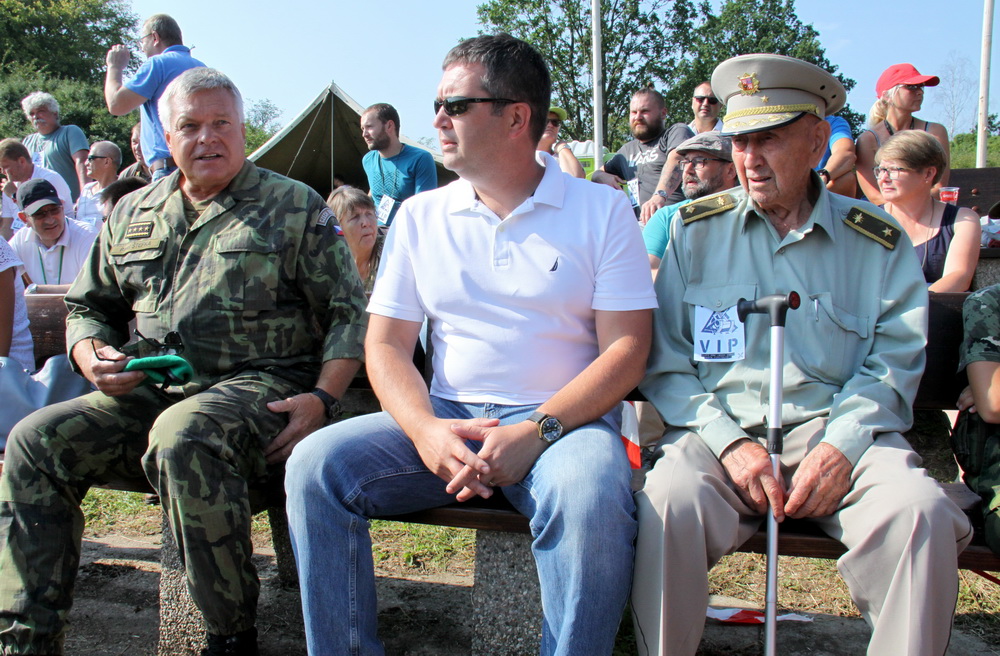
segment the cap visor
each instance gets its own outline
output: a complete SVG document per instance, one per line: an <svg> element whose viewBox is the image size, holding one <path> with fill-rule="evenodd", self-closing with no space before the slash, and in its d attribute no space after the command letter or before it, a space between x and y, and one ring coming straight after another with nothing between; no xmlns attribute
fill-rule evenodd
<svg viewBox="0 0 1000 656"><path fill-rule="evenodd" d="M24 213L28 215L32 215L36 213L45 206L52 205L58 205L60 201L56 199L45 198L34 202L24 208Z"/></svg>

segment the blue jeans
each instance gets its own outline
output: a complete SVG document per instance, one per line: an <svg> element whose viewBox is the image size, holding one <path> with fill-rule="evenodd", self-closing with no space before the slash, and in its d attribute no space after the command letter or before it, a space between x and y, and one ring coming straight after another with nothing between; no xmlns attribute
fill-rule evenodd
<svg viewBox="0 0 1000 656"><path fill-rule="evenodd" d="M415 447L387 412L349 419L318 431L297 445L288 463L285 481L291 534L299 575L309 654L384 654L377 634L376 594L368 519L446 505L455 499L445 491L446 482L425 468ZM501 489L514 506L530 519L533 547L540 583L544 618L541 653L547 655L611 654L617 628L629 592L636 528L627 457L617 429L607 417L570 432L543 452L522 482ZM444 418L494 417L506 425L526 420L536 407L454 402L431 397L435 415ZM481 443L468 441L469 447L477 451Z"/></svg>

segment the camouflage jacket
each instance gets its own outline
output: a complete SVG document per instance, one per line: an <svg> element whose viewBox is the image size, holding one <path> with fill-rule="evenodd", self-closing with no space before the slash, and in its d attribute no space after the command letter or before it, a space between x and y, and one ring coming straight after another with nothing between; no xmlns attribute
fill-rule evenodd
<svg viewBox="0 0 1000 656"><path fill-rule="evenodd" d="M969 363L979 361L1000 362L1000 284L976 291L966 299L963 306L964 339L960 352L959 371L963 370Z"/></svg>
<svg viewBox="0 0 1000 656"><path fill-rule="evenodd" d="M366 320L364 291L345 240L335 234L333 216L318 195L307 186L246 162L235 178L192 223L187 220L177 172L122 199L103 228L89 258L65 299L69 310L66 334L69 351L81 339L95 337L119 347L128 340L128 322L134 317L139 331L146 337L163 341L166 333L176 330L184 347L182 354L196 370L196 385L211 384L243 370L278 367L318 373L321 361L338 358L362 358Z"/></svg>

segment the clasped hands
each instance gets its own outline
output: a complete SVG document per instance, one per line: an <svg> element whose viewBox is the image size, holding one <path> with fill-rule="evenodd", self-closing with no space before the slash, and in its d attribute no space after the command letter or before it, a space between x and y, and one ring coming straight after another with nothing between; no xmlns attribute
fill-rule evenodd
<svg viewBox="0 0 1000 656"><path fill-rule="evenodd" d="M761 514L766 513L769 502L776 519L780 522L786 515L793 518L823 517L834 513L851 486L852 465L835 446L821 442L809 452L799 465L786 492L783 478L774 479L770 458L765 448L755 440L744 439L728 447L719 459L744 502Z"/></svg>
<svg viewBox="0 0 1000 656"><path fill-rule="evenodd" d="M460 501L465 501L477 496L488 498L492 496L494 487L514 484L523 479L547 445L538 436L536 424L526 421L500 426L497 419L478 418L465 420L432 418L425 421L416 435L411 437L426 467L448 483L446 490ZM483 446L477 454L466 445L466 439L482 442Z"/></svg>

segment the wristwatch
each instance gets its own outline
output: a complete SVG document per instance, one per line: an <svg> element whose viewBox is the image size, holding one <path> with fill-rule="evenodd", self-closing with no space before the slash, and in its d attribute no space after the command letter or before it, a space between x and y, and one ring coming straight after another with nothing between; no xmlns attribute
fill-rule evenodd
<svg viewBox="0 0 1000 656"><path fill-rule="evenodd" d="M666 190L659 189L655 191L655 194L661 197L661 198L668 199L668 194L664 191Z"/></svg>
<svg viewBox="0 0 1000 656"><path fill-rule="evenodd" d="M551 444L559 440L563 435L563 427L561 423L557 418L539 411L535 411L528 419L536 424L539 438L545 442Z"/></svg>
<svg viewBox="0 0 1000 656"><path fill-rule="evenodd" d="M825 169L820 169L816 171L820 177L824 179L825 182L830 182L831 178L829 172Z"/></svg>
<svg viewBox="0 0 1000 656"><path fill-rule="evenodd" d="M312 390L311 393L319 398L323 403L326 409L327 417L332 420L336 418L340 413L341 405L338 399L335 398L323 389L317 387Z"/></svg>

